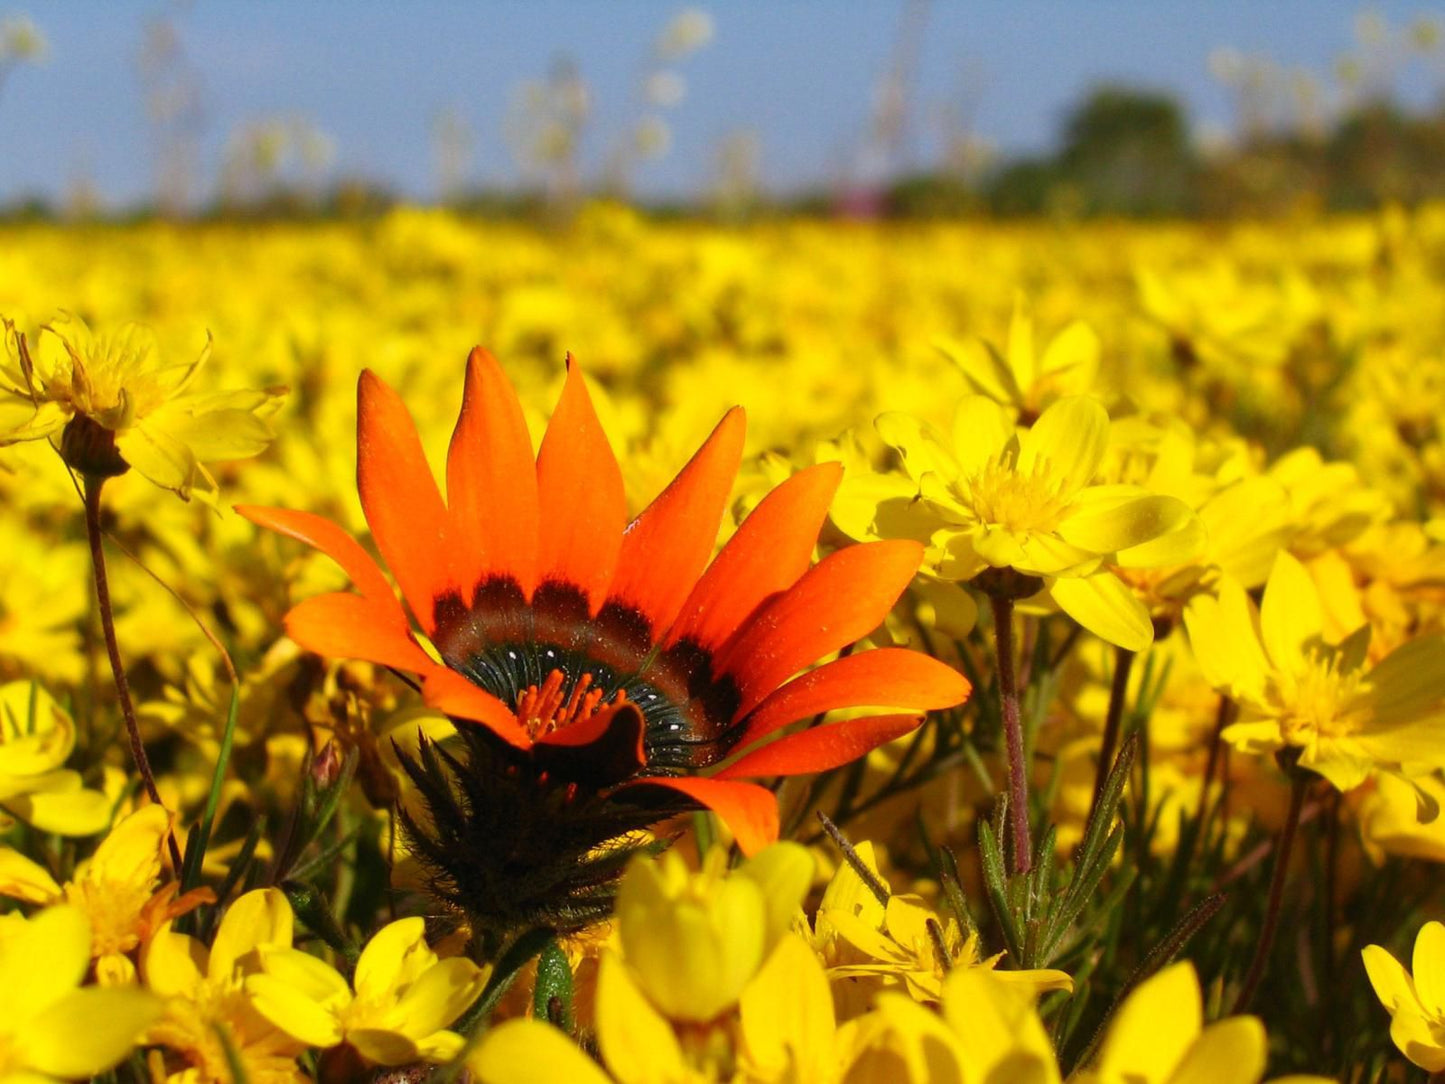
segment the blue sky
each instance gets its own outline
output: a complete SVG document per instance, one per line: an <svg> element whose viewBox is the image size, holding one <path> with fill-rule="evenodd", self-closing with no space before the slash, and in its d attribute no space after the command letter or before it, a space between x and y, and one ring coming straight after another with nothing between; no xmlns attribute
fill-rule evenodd
<svg viewBox="0 0 1445 1084"><path fill-rule="evenodd" d="M172 12L188 57L204 78L203 173L213 181L228 132L251 119L302 114L336 140L334 173L375 177L405 194L428 199L437 187L429 130L439 110L453 109L476 135L469 177L477 183L507 184L518 176L501 129L508 101L519 81L543 75L557 55L571 55L591 87L594 110L587 156L594 163L635 112L635 85L653 36L684 5L640 0L499 0L465 3L434 0L192 1L181 5L125 0L13 4L0 0L0 16L28 13L50 41L46 63L16 71L0 90L0 203L25 194L59 195L77 178L92 182L111 206L141 199L151 186L151 146L135 65L144 22L158 12ZM1196 122L1221 125L1229 119L1228 98L1208 74L1207 59L1214 47L1230 46L1324 73L1349 45L1358 4L1331 0L1158 0L1125 4L1118 0L932 0L916 72L917 156L926 161L932 150L930 119L945 106L968 106L976 133L1008 152L1047 147L1069 102L1093 82L1112 80L1170 89L1185 99ZM709 182L719 139L748 128L760 138L762 178L773 189L793 188L833 176L856 150L877 79L889 64L903 0L730 0L706 5L717 27L713 43L681 65L689 93L668 115L675 136L670 154L636 174L638 190L652 194L685 193ZM1394 24L1406 23L1428 5L1386 2L1372 6Z"/></svg>

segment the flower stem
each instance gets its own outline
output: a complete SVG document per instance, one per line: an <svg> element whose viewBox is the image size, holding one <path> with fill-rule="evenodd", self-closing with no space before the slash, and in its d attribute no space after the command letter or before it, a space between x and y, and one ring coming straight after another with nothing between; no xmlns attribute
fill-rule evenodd
<svg viewBox="0 0 1445 1084"><path fill-rule="evenodd" d="M1028 873L1032 864L1028 809L1027 773L1020 710L1020 703L1015 674L1013 635L1013 599L1000 594L989 594L992 607L997 650L997 670L1002 717L1006 740L1009 764L1010 874Z"/></svg>
<svg viewBox="0 0 1445 1084"><path fill-rule="evenodd" d="M1115 663L1110 696L1097 766L1091 809L1097 807L1114 760L1127 693L1130 674L1135 653L1124 648L1116 648Z"/></svg>
<svg viewBox="0 0 1445 1084"><path fill-rule="evenodd" d="M1282 908L1283 894L1293 842L1300 822L1309 775L1294 768L1291 772L1291 794L1289 810L1280 834L1274 860L1264 925L1252 960L1233 1010L1236 1015L1247 1011L1266 968L1277 930Z"/></svg>
<svg viewBox="0 0 1445 1084"><path fill-rule="evenodd" d="M145 748L142 741L125 671L119 652L102 543L100 516L100 501L104 478L84 475L84 495L85 517L99 611L108 657L126 728L132 757L151 801L157 805L162 804ZM173 861L178 875L182 864L174 835L168 835Z"/></svg>

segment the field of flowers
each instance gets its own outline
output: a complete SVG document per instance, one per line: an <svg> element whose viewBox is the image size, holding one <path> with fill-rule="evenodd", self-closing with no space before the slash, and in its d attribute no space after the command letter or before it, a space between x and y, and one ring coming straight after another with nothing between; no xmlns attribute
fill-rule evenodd
<svg viewBox="0 0 1445 1084"><path fill-rule="evenodd" d="M4 226L0 236L0 799L5 823L0 859L0 1080L227 1081L1098 1081L1421 1080L1445 1068L1445 818L1445 220L1445 207L1263 224L877 224L783 219L731 227L657 220L600 202L553 229L405 208L364 223Z"/></svg>

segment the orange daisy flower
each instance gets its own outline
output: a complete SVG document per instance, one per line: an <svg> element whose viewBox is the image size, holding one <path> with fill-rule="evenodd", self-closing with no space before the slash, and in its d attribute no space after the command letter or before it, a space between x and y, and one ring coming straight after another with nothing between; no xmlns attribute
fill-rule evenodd
<svg viewBox="0 0 1445 1084"><path fill-rule="evenodd" d="M468 361L464 399L446 463L446 501L429 469L412 419L396 392L367 370L358 388L358 486L376 547L400 587L410 618L380 568L350 534L323 518L303 512L245 506L242 515L326 552L347 571L359 593L326 594L298 604L285 619L290 638L323 655L361 658L418 675L425 702L467 726L470 763L430 745L407 768L427 798L432 825L411 825L423 862L440 867L464 841L442 837L476 832L476 805L490 806L488 846L506 849L521 813L505 809L520 778L560 816L590 802L603 821L626 832L688 808L709 807L725 821L748 854L777 838L779 813L772 791L744 779L819 772L840 766L918 726L923 711L960 704L970 692L964 677L930 657L895 647L860 652L808 669L877 627L914 576L924 553L915 541L885 541L849 546L810 566L814 545L842 471L836 463L807 468L770 493L709 563L742 453L746 420L740 407L731 410L671 484L632 522L627 519L622 477L574 360L535 461L519 398L493 357L478 347ZM889 706L907 713L848 719L776 737L787 725L828 711L859 706ZM479 757L491 778L478 782ZM424 636L441 663L420 646Z"/></svg>

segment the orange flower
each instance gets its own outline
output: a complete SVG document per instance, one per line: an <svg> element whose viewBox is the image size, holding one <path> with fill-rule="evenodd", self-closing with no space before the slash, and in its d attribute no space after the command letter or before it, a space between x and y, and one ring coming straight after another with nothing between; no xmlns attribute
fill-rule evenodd
<svg viewBox="0 0 1445 1084"><path fill-rule="evenodd" d="M347 571L359 592L313 597L294 608L285 622L291 639L323 655L361 658L419 675L426 703L454 718L478 723L508 747L495 753L512 764L529 763L537 776L607 797L646 786L652 824L681 808L707 806L724 819L748 854L777 837L778 813L772 792L743 778L820 772L844 764L918 726L921 711L959 704L970 690L962 676L931 658L893 647L861 652L794 675L876 628L917 571L923 548L910 540L848 546L810 567L813 546L842 472L837 464L816 465L787 480L761 503L711 562L718 529L742 455L745 421L741 408L732 409L668 488L629 525L620 470L601 428L578 367L569 356L565 385L535 461L518 397L495 359L479 348L469 358L464 399L446 464L448 504L429 471L412 419L397 394L368 370L359 381L358 485L371 533L419 628L414 627L382 572L356 541L334 524L305 512L241 507L247 518L322 549ZM776 731L823 711L884 704L907 712L838 721L777 738ZM440 665L422 648L419 633L433 646ZM659 802L658 787L673 792L673 803Z"/></svg>

